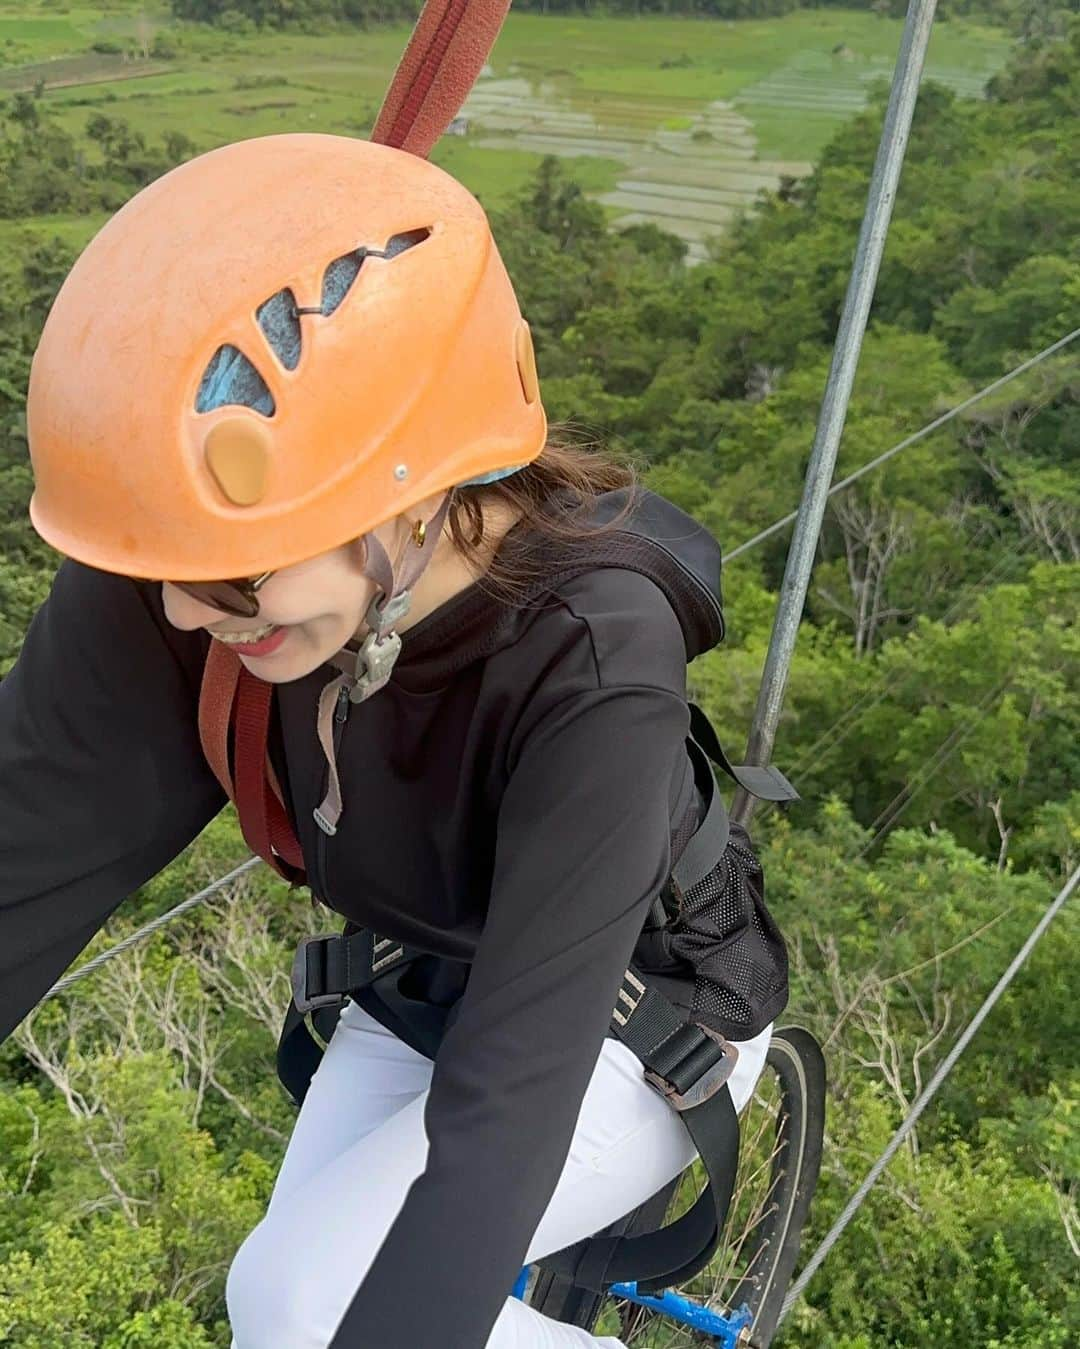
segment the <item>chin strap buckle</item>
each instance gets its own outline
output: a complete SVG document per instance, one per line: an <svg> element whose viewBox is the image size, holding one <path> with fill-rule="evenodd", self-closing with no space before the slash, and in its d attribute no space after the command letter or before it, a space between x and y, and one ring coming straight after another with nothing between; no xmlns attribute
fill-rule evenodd
<svg viewBox="0 0 1080 1349"><path fill-rule="evenodd" d="M380 606L379 596L372 600L364 620L370 630L363 639L356 657L354 683L349 692L350 702L361 703L383 687L389 680L402 648L402 638L392 628L407 612L411 604L411 591L407 588Z"/></svg>
<svg viewBox="0 0 1080 1349"><path fill-rule="evenodd" d="M393 630L382 636L374 632L367 633L357 654L355 681L349 692L350 701L354 703L362 702L383 687L389 680L402 647L401 637Z"/></svg>

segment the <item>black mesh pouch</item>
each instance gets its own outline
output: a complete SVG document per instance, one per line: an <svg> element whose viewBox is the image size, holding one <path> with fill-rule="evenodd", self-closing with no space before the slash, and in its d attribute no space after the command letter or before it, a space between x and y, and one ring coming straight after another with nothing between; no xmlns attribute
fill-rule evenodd
<svg viewBox="0 0 1080 1349"><path fill-rule="evenodd" d="M748 832L733 821L728 845L715 868L685 894L670 930L670 950L694 969L693 1014L730 1040L746 1040L760 1033L784 1008L788 999L788 958L785 942L765 903L764 874Z"/></svg>
<svg viewBox="0 0 1080 1349"><path fill-rule="evenodd" d="M783 1011L788 999L788 957L785 942L765 903L764 873L747 829L731 820L727 846L714 868L681 896L669 884L647 924L634 956L642 972L684 976L693 980L692 1016L732 1041L752 1039ZM672 856L678 858L701 819L702 807L699 796L673 831Z"/></svg>

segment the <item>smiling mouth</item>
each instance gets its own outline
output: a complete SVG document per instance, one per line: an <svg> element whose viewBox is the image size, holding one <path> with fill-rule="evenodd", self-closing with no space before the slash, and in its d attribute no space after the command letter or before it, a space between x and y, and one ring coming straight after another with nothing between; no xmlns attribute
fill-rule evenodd
<svg viewBox="0 0 1080 1349"><path fill-rule="evenodd" d="M250 645L256 644L272 634L277 629L278 625L271 623L245 633L230 633L212 632L211 634L214 638L227 644Z"/></svg>

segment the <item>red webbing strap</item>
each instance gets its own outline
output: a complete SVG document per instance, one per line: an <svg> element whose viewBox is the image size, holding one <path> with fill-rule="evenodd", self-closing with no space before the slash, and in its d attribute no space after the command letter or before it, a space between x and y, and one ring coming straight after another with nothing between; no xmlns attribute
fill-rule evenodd
<svg viewBox="0 0 1080 1349"><path fill-rule="evenodd" d="M210 643L200 692L199 731L204 755L224 790L236 806L243 834L250 848L286 879L298 883L304 881L302 853L285 811L283 795L267 751L267 744L272 687L248 674L237 656L221 643ZM237 726L244 725L245 737L236 743L237 780L234 785L229 750L229 734L235 707ZM262 762L261 782L257 765Z"/></svg>
<svg viewBox="0 0 1080 1349"><path fill-rule="evenodd" d="M199 731L204 754L215 775L230 799L235 799L228 749L228 735L239 675L242 668L239 657L220 642L211 641L202 679L199 708Z"/></svg>
<svg viewBox="0 0 1080 1349"><path fill-rule="evenodd" d="M268 752L267 751L266 764L266 772L269 785L278 801L284 810L284 795Z"/></svg>
<svg viewBox="0 0 1080 1349"><path fill-rule="evenodd" d="M395 72L370 139L426 158L466 100L493 47L510 6L510 0L427 0Z"/></svg>
<svg viewBox="0 0 1080 1349"><path fill-rule="evenodd" d="M271 786L268 775L267 747L273 686L241 668L237 688L235 711L236 806L243 834L250 847L286 879L301 884L305 879L303 855L281 801Z"/></svg>

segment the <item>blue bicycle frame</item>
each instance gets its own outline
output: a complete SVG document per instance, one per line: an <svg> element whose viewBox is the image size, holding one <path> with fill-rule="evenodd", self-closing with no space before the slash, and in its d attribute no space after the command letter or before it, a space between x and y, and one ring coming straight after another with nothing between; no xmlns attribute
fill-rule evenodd
<svg viewBox="0 0 1080 1349"><path fill-rule="evenodd" d="M639 1293L636 1283L611 1285L610 1295L651 1309L677 1322L712 1337L716 1349L737 1349L739 1335L752 1321L751 1313L745 1305L738 1310L725 1315L696 1303L669 1290L658 1297ZM513 1296L524 1301L530 1268L525 1266L513 1290Z"/></svg>

